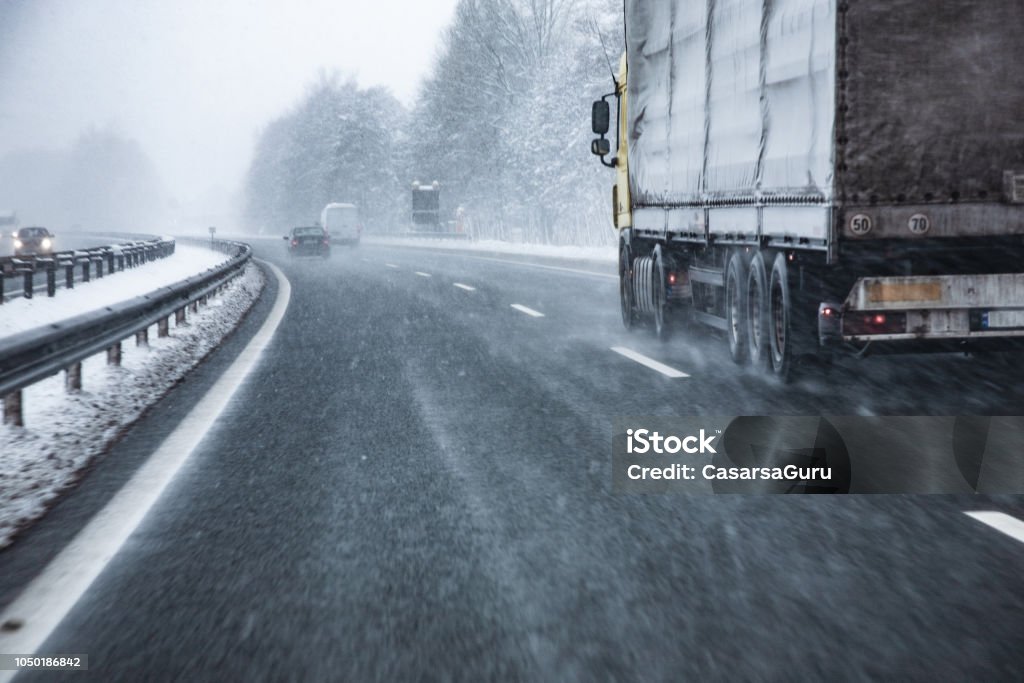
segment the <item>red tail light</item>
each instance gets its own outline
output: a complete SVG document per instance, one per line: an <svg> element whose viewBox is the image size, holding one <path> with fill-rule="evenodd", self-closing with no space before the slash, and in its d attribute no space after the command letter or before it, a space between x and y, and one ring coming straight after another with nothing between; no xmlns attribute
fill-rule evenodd
<svg viewBox="0 0 1024 683"><path fill-rule="evenodd" d="M847 335L901 334L907 332L906 314L902 312L875 313L853 312L846 314L843 318L843 333Z"/></svg>
<svg viewBox="0 0 1024 683"><path fill-rule="evenodd" d="M669 285L675 285L677 280L677 277L675 273L669 273L667 279Z"/></svg>
<svg viewBox="0 0 1024 683"><path fill-rule="evenodd" d="M294 239L291 242L292 247L293 246L297 246L299 244L298 240Z"/></svg>

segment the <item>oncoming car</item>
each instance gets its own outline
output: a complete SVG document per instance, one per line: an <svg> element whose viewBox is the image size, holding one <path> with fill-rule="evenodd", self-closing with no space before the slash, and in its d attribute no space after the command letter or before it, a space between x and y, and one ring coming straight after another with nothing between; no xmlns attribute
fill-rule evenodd
<svg viewBox="0 0 1024 683"><path fill-rule="evenodd" d="M32 254L49 254L53 252L54 240L54 235L49 232L45 227L25 227L18 230L14 238L14 253L16 256Z"/></svg>
<svg viewBox="0 0 1024 683"><path fill-rule="evenodd" d="M306 227L296 227L292 229L290 234L283 237L288 243L288 252L290 256L321 256L326 259L330 254L330 243L327 232L319 226L310 226Z"/></svg>

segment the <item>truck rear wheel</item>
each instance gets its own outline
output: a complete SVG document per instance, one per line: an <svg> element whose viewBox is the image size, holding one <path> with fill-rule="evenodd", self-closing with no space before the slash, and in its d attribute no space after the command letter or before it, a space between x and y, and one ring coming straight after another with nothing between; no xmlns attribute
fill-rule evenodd
<svg viewBox="0 0 1024 683"><path fill-rule="evenodd" d="M770 278L769 291L769 341L772 371L775 375L784 380L788 379L793 366L792 335L792 312L791 297L788 279L788 270L785 253L779 253L775 259Z"/></svg>
<svg viewBox="0 0 1024 683"><path fill-rule="evenodd" d="M628 331L634 327L635 318L634 309L634 300L632 280L632 255L629 246L624 243L620 247L619 255L620 307L623 325Z"/></svg>
<svg viewBox="0 0 1024 683"><path fill-rule="evenodd" d="M725 311L727 324L726 331L729 347L730 355L735 363L740 364L746 363L749 357L748 352L748 336L746 312L747 305L746 298L747 291L746 284L748 276L740 253L734 253L731 257L727 266L726 277Z"/></svg>
<svg viewBox="0 0 1024 683"><path fill-rule="evenodd" d="M768 338L769 334L768 315L768 298L767 275L763 256L760 252L755 255L750 264L747 278L746 313L747 342L751 364L758 369L768 369L770 352Z"/></svg>

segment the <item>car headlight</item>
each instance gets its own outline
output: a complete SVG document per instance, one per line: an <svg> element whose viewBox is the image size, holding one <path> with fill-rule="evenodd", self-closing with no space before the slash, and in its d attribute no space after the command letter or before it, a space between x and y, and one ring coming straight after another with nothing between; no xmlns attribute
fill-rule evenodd
<svg viewBox="0 0 1024 683"><path fill-rule="evenodd" d="M23 244L19 239L15 239L14 242L14 246L17 250L18 249L22 248Z"/></svg>
<svg viewBox="0 0 1024 683"><path fill-rule="evenodd" d="M52 243L50 238L44 238L41 243L42 248L44 249L48 249L51 247Z"/></svg>

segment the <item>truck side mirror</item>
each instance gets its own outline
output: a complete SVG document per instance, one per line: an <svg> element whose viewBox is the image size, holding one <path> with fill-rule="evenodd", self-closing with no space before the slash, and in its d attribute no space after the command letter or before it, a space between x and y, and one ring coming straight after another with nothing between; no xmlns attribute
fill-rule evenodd
<svg viewBox="0 0 1024 683"><path fill-rule="evenodd" d="M592 140L591 149L592 154L603 157L610 153L610 141L604 137Z"/></svg>
<svg viewBox="0 0 1024 683"><path fill-rule="evenodd" d="M593 102L592 109L592 131L599 136L603 136L608 133L610 125L610 108L608 102L602 99Z"/></svg>

